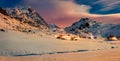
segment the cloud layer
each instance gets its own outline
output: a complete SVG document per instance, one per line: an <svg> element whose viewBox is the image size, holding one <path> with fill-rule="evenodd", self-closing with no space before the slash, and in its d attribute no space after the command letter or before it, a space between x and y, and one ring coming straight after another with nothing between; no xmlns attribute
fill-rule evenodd
<svg viewBox="0 0 120 61"><path fill-rule="evenodd" d="M79 5L73 2L75 1L71 0L33 0L35 1L31 0L28 0L24 1L28 3L25 3L26 6L33 5L31 6L35 7L40 14L41 15L47 20L47 22L51 23L55 23L62 27L67 26L73 22L74 20L78 20L82 14L83 15L89 13L89 9L92 7L85 5Z"/></svg>
<svg viewBox="0 0 120 61"><path fill-rule="evenodd" d="M88 5L92 7L90 10L90 13L101 14L107 14L120 13L120 0L88 0L90 1L86 0L82 1L84 0L74 0L75 3L79 4L83 4Z"/></svg>

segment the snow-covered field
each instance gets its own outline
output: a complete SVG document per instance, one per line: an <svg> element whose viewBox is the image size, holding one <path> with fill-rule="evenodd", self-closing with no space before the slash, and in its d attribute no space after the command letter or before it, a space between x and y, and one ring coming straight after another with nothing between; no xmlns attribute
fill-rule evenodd
<svg viewBox="0 0 120 61"><path fill-rule="evenodd" d="M111 47L113 47L117 48L118 46L109 42L106 42L101 39L82 39L81 37L81 40L77 41L63 40L55 39L53 35L46 35L40 36L40 34L30 34L18 32L13 31L10 31L6 32L0 32L0 55L3 56L27 56L34 55L49 54L62 53L69 52L73 52L77 51L75 52L85 51L89 51L102 50L111 49Z"/></svg>
<svg viewBox="0 0 120 61"><path fill-rule="evenodd" d="M2 57L4 56L0 57L0 61L120 61L120 49L107 49L109 50L104 50L94 51L80 52L69 53L61 54L51 54L53 55L48 54L40 56L24 56L14 57L16 56L12 57Z"/></svg>

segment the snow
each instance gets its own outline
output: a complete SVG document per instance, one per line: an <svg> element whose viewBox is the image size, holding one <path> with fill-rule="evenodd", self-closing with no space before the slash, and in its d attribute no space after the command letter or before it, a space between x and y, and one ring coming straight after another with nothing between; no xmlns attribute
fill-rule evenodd
<svg viewBox="0 0 120 61"><path fill-rule="evenodd" d="M4 8L10 17L14 18L20 21L20 22L27 23L32 26L34 26L38 27L38 26L42 28L48 28L48 25L40 15L32 8L31 7L27 8L22 8L18 7L20 8L17 7L15 8Z"/></svg>
<svg viewBox="0 0 120 61"><path fill-rule="evenodd" d="M0 32L0 55L7 56L18 56L22 55L20 56L25 55L36 55L47 54L51 53L64 52L76 51L81 50L89 50L87 51L91 50L104 49L109 49L111 46L111 44L107 43L100 43L99 41L103 41L102 40L98 40L98 41L98 43L95 39L84 39L80 38L82 39L78 41L62 40L56 39L52 36L54 35L46 35L40 36L37 34L27 34L19 32L11 31L7 31L9 32Z"/></svg>

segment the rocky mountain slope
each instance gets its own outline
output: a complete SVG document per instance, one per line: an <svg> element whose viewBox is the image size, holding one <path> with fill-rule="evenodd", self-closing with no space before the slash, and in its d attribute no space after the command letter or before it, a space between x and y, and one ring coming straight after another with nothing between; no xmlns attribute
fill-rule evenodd
<svg viewBox="0 0 120 61"><path fill-rule="evenodd" d="M3 8L5 9L1 8L0 9L0 28L6 29L9 30L13 30L24 31L38 29L47 29L50 27L48 25L44 20L35 10L30 7L28 8Z"/></svg>
<svg viewBox="0 0 120 61"><path fill-rule="evenodd" d="M43 28L48 28L48 25L45 21L34 9L30 7L26 8L21 8L15 7L17 8L5 8L6 11L9 16L18 20L22 23L26 23L32 26Z"/></svg>
<svg viewBox="0 0 120 61"><path fill-rule="evenodd" d="M8 16L6 16L0 13L0 29L10 30L21 31L27 31L27 29L31 29L32 30L36 29L36 27L31 26L27 24L23 24L17 20Z"/></svg>
<svg viewBox="0 0 120 61"><path fill-rule="evenodd" d="M95 21L88 18L82 18L77 22L73 23L70 27L66 27L65 30L66 32L78 35L87 36L92 36L89 34L91 34L95 37L107 37L111 35L118 36L119 38L120 35L117 33L120 33L119 29L120 31L120 25L110 24L106 24L98 22Z"/></svg>

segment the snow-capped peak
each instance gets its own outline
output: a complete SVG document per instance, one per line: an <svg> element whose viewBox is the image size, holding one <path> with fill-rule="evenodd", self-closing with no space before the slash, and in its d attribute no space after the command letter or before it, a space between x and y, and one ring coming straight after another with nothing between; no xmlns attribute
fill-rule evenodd
<svg viewBox="0 0 120 61"><path fill-rule="evenodd" d="M114 31L112 30L114 28L117 30L116 28L120 28L120 27L116 26L112 24L104 24L104 23L102 23L95 21L88 18L82 18L78 21L72 24L70 27L67 27L65 29L66 32L68 32L68 33L77 34L80 35L84 33L84 36L87 36L88 33L92 33L95 37L106 37L113 34L109 34L112 33ZM118 32L116 33L114 32L114 35L116 35ZM115 27L112 26L115 26ZM112 29L111 28L112 28Z"/></svg>
<svg viewBox="0 0 120 61"><path fill-rule="evenodd" d="M23 8L19 7L21 8L16 7L14 8L4 8L10 17L11 15L11 17L16 19L23 23L27 23L32 26L43 28L48 28L48 25L40 15L32 8L31 7L25 8L21 7Z"/></svg>

